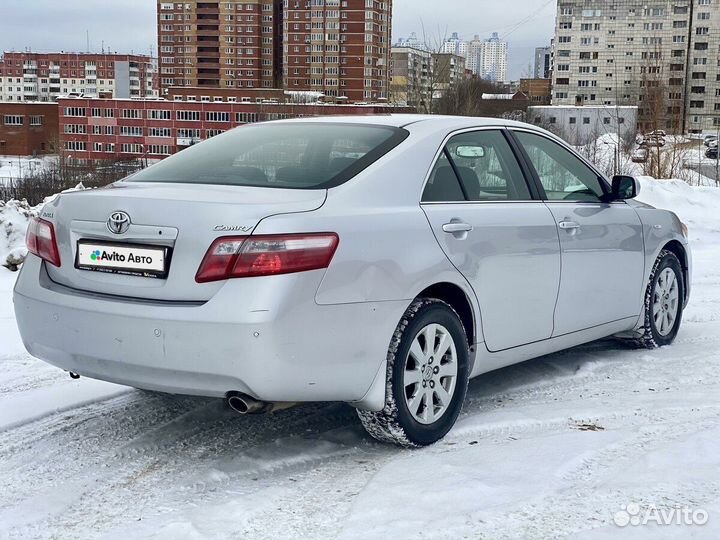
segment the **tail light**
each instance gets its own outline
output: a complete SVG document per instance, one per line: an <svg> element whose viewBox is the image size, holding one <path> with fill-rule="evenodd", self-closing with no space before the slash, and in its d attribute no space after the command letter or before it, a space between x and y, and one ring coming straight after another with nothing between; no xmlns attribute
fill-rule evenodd
<svg viewBox="0 0 720 540"><path fill-rule="evenodd" d="M265 235L245 237L221 237L214 241L205 256L196 275L196 281L200 283L237 278L285 274L325 268L329 265L339 242L338 234L332 233L313 234Z"/></svg>
<svg viewBox="0 0 720 540"><path fill-rule="evenodd" d="M27 231L26 238L26 244L29 251L34 254L57 267L61 267L61 262L58 248L53 224L45 220L39 218L35 218L30 221Z"/></svg>

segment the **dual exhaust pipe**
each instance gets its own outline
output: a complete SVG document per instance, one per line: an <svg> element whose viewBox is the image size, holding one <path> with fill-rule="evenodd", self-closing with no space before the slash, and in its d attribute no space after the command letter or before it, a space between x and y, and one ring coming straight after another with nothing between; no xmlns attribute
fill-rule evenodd
<svg viewBox="0 0 720 540"><path fill-rule="evenodd" d="M258 415L268 413L293 407L296 403L268 402L258 400L246 394L239 392L231 392L227 394L226 401L229 407L234 411L242 415Z"/></svg>

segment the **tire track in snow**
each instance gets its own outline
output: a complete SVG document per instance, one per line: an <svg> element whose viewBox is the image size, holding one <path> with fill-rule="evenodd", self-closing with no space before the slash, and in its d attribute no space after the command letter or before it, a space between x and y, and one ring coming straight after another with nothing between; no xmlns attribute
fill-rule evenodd
<svg viewBox="0 0 720 540"><path fill-rule="evenodd" d="M613 514L631 501L671 508L677 505L691 505L696 508L715 500L720 496L720 483L711 481L696 481L679 484L667 483L635 490L630 500L628 494L617 490L609 491L603 490L602 479L603 473L640 457L652 450L662 448L673 442L689 435L716 428L720 425L720 407L715 406L704 411L692 410L696 414L670 420L675 414L668 414L664 423L661 419L662 415L654 415L653 421L661 424L653 424L621 441L601 448L565 474L562 480L569 483L563 487L562 494L545 498L539 503L525 504L512 511L503 513L484 523L478 538L497 540L514 539L521 536L551 540L585 532L591 529L612 525L611 519ZM625 429L636 426L621 424L612 428ZM680 409L664 409L666 413L679 413Z"/></svg>

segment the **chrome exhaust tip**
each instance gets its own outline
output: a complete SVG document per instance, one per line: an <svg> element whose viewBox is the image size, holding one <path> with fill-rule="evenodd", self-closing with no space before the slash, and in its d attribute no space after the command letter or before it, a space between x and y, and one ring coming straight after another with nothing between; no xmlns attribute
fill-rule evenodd
<svg viewBox="0 0 720 540"><path fill-rule="evenodd" d="M243 415L250 414L261 414L272 410L272 403L269 403L257 400L245 394L239 393L233 393L228 395L227 402L230 408L239 414Z"/></svg>
<svg viewBox="0 0 720 540"><path fill-rule="evenodd" d="M226 402L231 409L241 415L257 415L287 409L293 407L296 403L288 402L269 402L258 400L246 394L239 392L229 392L226 397Z"/></svg>

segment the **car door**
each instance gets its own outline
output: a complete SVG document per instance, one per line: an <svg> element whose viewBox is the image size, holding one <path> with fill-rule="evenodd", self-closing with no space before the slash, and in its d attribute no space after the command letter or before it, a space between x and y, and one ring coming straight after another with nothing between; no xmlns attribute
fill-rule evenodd
<svg viewBox="0 0 720 540"><path fill-rule="evenodd" d="M528 183L512 149L510 136L502 129L482 129L453 135L446 143L434 166L423 193L422 206L437 239L447 256L473 287L481 310L481 323L487 347L490 351L498 351L549 338L553 332L553 315L560 282L560 258L558 234L553 215L537 196L533 196L534 186Z"/></svg>
<svg viewBox="0 0 720 540"><path fill-rule="evenodd" d="M560 290L554 318L554 335L560 335L639 315L644 271L642 224L635 210L624 201L607 202L608 187L596 172L571 151L549 137L529 131L513 130L543 190L543 196L557 224L562 251L562 268Z"/></svg>

